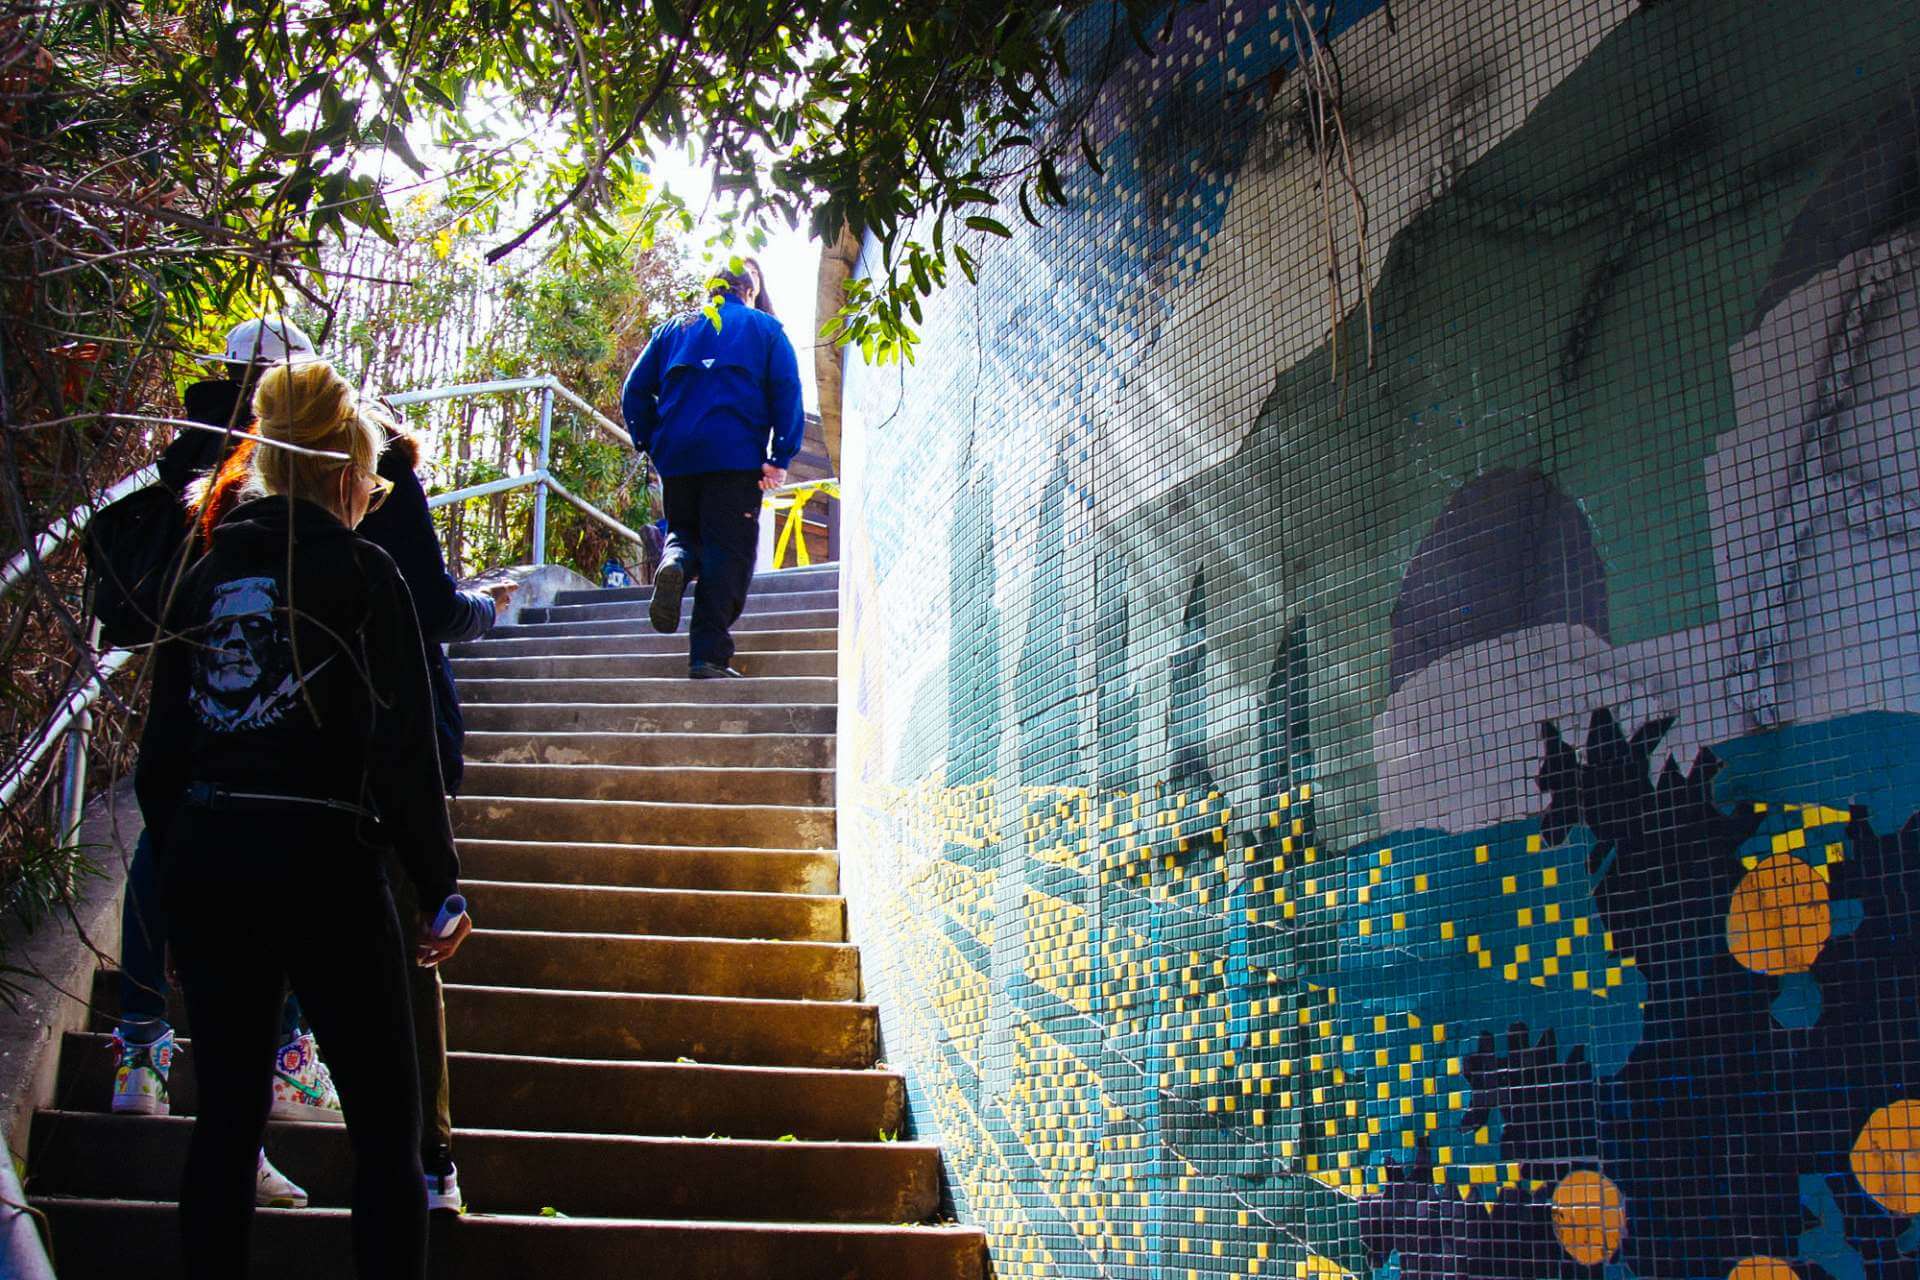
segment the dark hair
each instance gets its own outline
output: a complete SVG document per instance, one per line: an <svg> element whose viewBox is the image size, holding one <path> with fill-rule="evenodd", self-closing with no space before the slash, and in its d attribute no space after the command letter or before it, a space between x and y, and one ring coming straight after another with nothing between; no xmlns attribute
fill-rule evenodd
<svg viewBox="0 0 1920 1280"><path fill-rule="evenodd" d="M715 270L713 278L723 283L724 287L734 292L737 297L752 284L752 279L744 269L750 266L760 281L758 296L754 304L755 308L771 316L775 314L766 283L766 273L756 258L745 257L740 259L743 270L737 273L724 266Z"/></svg>

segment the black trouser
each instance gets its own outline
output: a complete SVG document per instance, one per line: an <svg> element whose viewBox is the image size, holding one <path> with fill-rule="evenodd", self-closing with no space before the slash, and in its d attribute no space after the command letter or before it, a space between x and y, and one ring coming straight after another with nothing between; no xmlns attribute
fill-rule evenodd
<svg viewBox="0 0 1920 1280"><path fill-rule="evenodd" d="M726 665L735 653L730 630L744 606L756 559L762 496L759 486L761 471L714 472L663 478L663 492L668 531L662 563L679 560L688 578L698 583L690 629L690 663Z"/></svg>
<svg viewBox="0 0 1920 1280"><path fill-rule="evenodd" d="M255 1164L268 1112L283 987L290 980L322 1045L341 1098L354 1159L353 1229L356 1270L360 1280L419 1280L425 1270L427 1225L420 1156L421 1111L407 970L412 961L377 854L357 840L352 819L304 808L278 813L211 811L188 805L170 832L165 889L176 961L191 1021L200 1103L180 1198L183 1243L189 1280L227 1280L248 1275L248 1237L254 1209Z"/></svg>

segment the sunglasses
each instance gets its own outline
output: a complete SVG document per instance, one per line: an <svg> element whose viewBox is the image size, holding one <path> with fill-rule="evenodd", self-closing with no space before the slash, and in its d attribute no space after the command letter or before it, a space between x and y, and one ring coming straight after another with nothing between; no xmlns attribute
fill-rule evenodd
<svg viewBox="0 0 1920 1280"><path fill-rule="evenodd" d="M380 508L393 490L394 486L393 482L375 473L362 471L358 477L370 486L367 514L371 514Z"/></svg>

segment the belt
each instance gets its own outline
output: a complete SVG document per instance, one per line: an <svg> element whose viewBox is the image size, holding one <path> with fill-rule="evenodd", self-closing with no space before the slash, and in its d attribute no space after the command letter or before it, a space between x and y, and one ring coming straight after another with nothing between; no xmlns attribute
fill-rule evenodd
<svg viewBox="0 0 1920 1280"><path fill-rule="evenodd" d="M363 806L340 800L290 794L242 792L205 782L196 782L188 785L184 794L185 801L194 806L216 811L247 812L277 811L288 806L315 807L375 821L379 821L379 815Z"/></svg>

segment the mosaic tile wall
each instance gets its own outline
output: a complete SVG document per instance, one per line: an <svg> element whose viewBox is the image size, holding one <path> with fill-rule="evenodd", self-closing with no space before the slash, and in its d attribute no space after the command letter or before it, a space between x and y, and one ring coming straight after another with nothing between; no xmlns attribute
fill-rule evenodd
<svg viewBox="0 0 1920 1280"><path fill-rule="evenodd" d="M1068 176L1074 207L981 250L983 281L935 300L915 365L848 369L841 803L845 879L890 1059L910 1072L916 1131L945 1143L955 1213L990 1230L998 1277L1855 1280L1920 1274L1920 8L1910 0L1254 3L1181 6L1150 56L1093 7L1080 12L1082 64L1105 69L1072 98L1101 161Z"/></svg>

